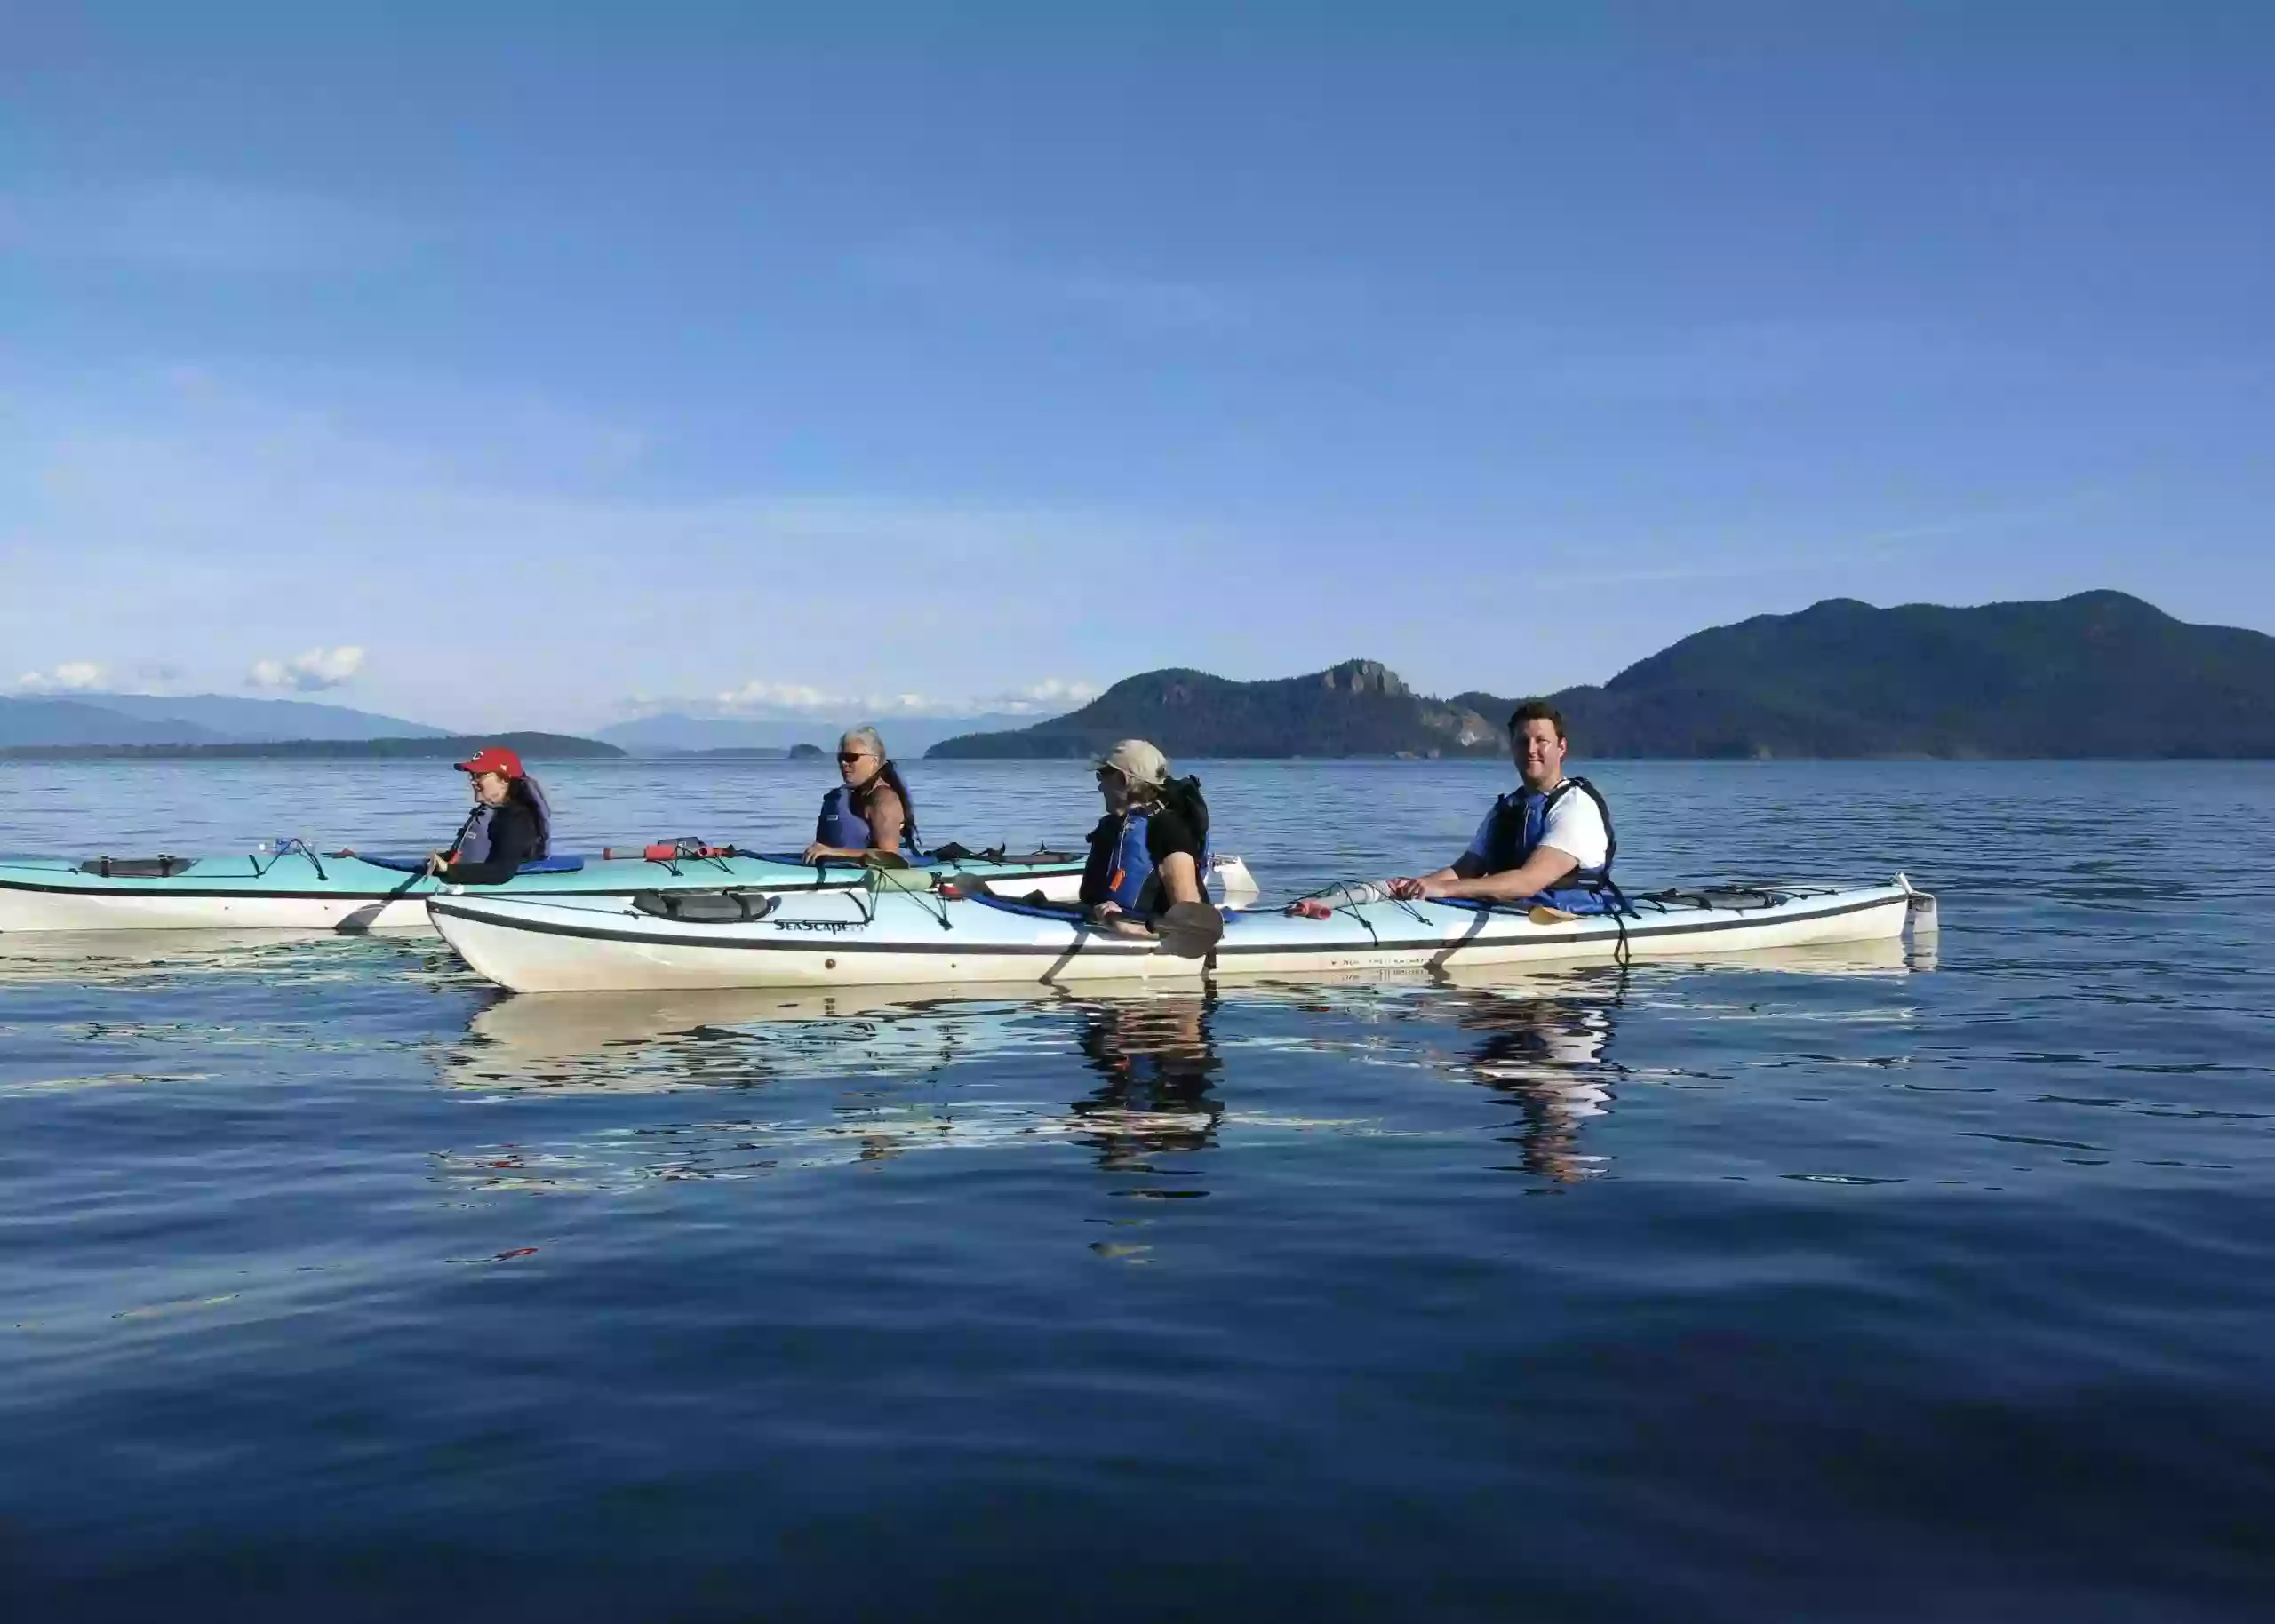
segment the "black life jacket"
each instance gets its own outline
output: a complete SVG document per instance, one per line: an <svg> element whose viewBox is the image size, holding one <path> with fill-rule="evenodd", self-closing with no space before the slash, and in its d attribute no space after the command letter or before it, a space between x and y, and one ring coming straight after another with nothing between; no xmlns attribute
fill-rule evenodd
<svg viewBox="0 0 2275 1624"><path fill-rule="evenodd" d="M1550 809L1567 795L1576 791L1585 793L1595 804L1602 818L1607 836L1606 859L1600 867L1576 868L1557 881L1552 890L1573 889L1592 894L1615 888L1610 873L1617 848L1611 815L1606 799L1586 778L1573 776L1545 794L1521 789L1502 797L1496 802L1485 858L1487 873L1505 872L1521 867L1540 845Z"/></svg>
<svg viewBox="0 0 2275 1624"><path fill-rule="evenodd" d="M1090 852L1078 896L1082 904L1092 905L1111 900L1130 914L1147 914L1161 912L1160 889L1148 842L1150 813L1134 809L1122 815L1107 814L1091 832ZM1200 844L1196 878L1204 891L1211 864L1208 842L1209 815L1197 776L1168 780L1161 787L1163 808L1175 812L1194 833Z"/></svg>
<svg viewBox="0 0 2275 1624"><path fill-rule="evenodd" d="M491 846L491 825L497 808L477 802L451 850L456 860L478 863L489 860ZM517 782L527 790L525 797L517 797L530 814L533 827L533 843L528 861L542 860L549 856L550 805L536 779L526 776Z"/></svg>

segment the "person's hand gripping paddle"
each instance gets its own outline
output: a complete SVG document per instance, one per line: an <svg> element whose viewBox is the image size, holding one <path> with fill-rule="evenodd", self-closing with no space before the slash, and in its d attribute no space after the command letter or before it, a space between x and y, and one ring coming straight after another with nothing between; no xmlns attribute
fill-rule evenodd
<svg viewBox="0 0 2275 1624"><path fill-rule="evenodd" d="M1155 922L1154 927L1164 951L1173 956L1190 959L1205 959L1213 951L1224 935L1225 922L1217 909L1205 901L1175 903Z"/></svg>

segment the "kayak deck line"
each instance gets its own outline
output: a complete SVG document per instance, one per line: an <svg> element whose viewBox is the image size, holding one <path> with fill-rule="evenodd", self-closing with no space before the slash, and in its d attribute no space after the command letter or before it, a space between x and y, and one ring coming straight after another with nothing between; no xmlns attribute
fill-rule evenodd
<svg viewBox="0 0 2275 1624"><path fill-rule="evenodd" d="M400 857L369 858L297 849L289 854L184 859L169 873L93 872L70 860L34 857L0 862L0 934L77 933L110 930L238 928L432 932L426 900L444 888L435 878L403 867ZM807 864L800 856L675 852L667 856L549 860L478 895L603 902L642 892L751 889L770 892L851 892L874 885L876 874L995 880L1069 896L1080 880L1083 858L1072 852L1047 850L1009 856L991 851L884 868L843 858ZM1231 902L1257 896L1254 877L1239 856L1219 857L1210 877Z"/></svg>
<svg viewBox="0 0 2275 1624"><path fill-rule="evenodd" d="M1678 893L1640 898L1632 914L1536 920L1524 911L1394 900L1346 905L1322 920L1261 909L1222 909L1222 937L1198 946L1103 929L1073 912L974 891L951 896L875 887L865 893L786 893L756 915L706 920L672 917L609 903L443 894L427 903L439 931L476 972L517 992L886 985L954 981L1055 984L1106 978L1189 978L1220 972L1301 975L1353 969L1626 958L1691 951L1708 952L1900 937L1924 899L1902 876L1880 887L1753 888L1700 904Z"/></svg>
<svg viewBox="0 0 2275 1624"><path fill-rule="evenodd" d="M776 920L776 927L790 939L721 935L714 931L678 935L650 929L630 936L622 929L572 919L516 914L510 927L531 934L742 951L814 951L813 936L830 936L833 952L969 956L974 953L1053 954L1064 950L1059 944L990 943L983 947L921 939L873 941L858 937L860 920ZM1757 927L1752 917L1715 919L1681 919L1659 923L1614 921L1610 916L1583 916L1534 928L1549 931L1576 924L1610 925L1590 935L1637 937L1674 933L1689 935ZM1214 951L1218 957L1288 951L1289 943L1239 943L1234 931L1244 919L1283 917L1275 910L1257 913L1234 910L1226 912L1227 932ZM1160 948L1157 940L1122 936L1070 919L1069 927L1096 937L1096 950L1151 955ZM447 894L427 899L430 912L440 916L504 924L496 912ZM1810 912L1807 918L1822 919L1891 906L1901 898L1875 895ZM1444 935L1392 938L1377 935L1369 944L1386 951L1438 949L1449 944ZM966 899L978 905L1042 918L1041 910L977 894ZM706 932L706 926L673 919L696 932ZM531 897L523 905L544 909L548 902ZM755 920L720 920L719 925L760 922Z"/></svg>

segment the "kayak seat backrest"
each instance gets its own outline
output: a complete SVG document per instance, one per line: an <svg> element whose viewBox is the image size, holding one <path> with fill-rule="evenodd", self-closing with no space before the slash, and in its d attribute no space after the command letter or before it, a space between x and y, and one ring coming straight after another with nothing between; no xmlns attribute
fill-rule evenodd
<svg viewBox="0 0 2275 1624"><path fill-rule="evenodd" d="M579 856L548 856L520 865L516 873L530 874L579 872L585 866L585 859ZM361 860L372 865L405 872L423 870L427 861L426 855L412 856L362 854Z"/></svg>
<svg viewBox="0 0 2275 1624"><path fill-rule="evenodd" d="M780 902L779 895L745 889L693 891L644 891L634 894L630 900L635 910L655 916L690 923L736 923L762 919L772 912Z"/></svg>
<svg viewBox="0 0 2275 1624"><path fill-rule="evenodd" d="M1001 847L976 849L952 841L933 849L930 856L938 862L979 863L1005 867L1027 867L1062 866L1082 861L1081 854L1039 848L1032 853L1009 854Z"/></svg>
<svg viewBox="0 0 2275 1624"><path fill-rule="evenodd" d="M1639 899L1666 909L1688 909L1743 912L1760 911L1775 907L1788 899L1783 893L1764 888L1724 885L1694 888L1672 888L1648 894Z"/></svg>
<svg viewBox="0 0 2275 1624"><path fill-rule="evenodd" d="M164 856L151 858L116 858L106 856L84 861L76 865L76 872L102 878L160 879L174 877L195 866L197 859Z"/></svg>

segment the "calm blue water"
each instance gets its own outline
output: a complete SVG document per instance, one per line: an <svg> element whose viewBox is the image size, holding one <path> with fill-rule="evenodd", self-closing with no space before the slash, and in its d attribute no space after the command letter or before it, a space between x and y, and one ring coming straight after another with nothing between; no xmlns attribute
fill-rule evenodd
<svg viewBox="0 0 2275 1624"><path fill-rule="evenodd" d="M20 1619L831 1619L2250 1620L2274 1604L2275 1095L2273 769L2257 766L1606 765L1628 880L1911 875L1944 899L1933 952L1830 953L1445 985L1414 980L1047 1000L505 999L419 939L0 948L0 1602ZM377 846L440 840L457 824L456 777L430 767L0 766L0 848L194 853L290 832ZM1248 855L1270 891L1443 861L1503 778L1471 764L1202 764L1223 844ZM794 844L827 778L816 768L593 763L548 776L569 846L675 833ZM925 764L915 787L933 837L1064 840L1091 816L1080 768Z"/></svg>

